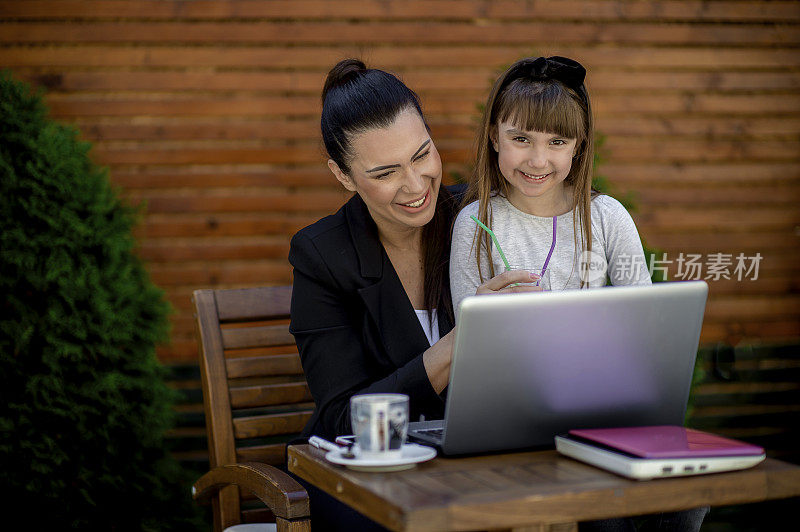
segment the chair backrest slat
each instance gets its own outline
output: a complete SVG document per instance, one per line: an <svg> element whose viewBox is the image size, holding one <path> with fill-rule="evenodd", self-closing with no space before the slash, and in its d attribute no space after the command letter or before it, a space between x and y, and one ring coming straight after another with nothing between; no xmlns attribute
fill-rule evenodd
<svg viewBox="0 0 800 532"><path fill-rule="evenodd" d="M233 424L234 434L237 439L256 438L279 435L297 434L302 430L311 416L312 410L287 414L271 414L267 415L237 418L233 420Z"/></svg>
<svg viewBox="0 0 800 532"><path fill-rule="evenodd" d="M291 286L280 286L276 287L266 287L239 289L216 290L216 296L220 322L258 321L264 319L271 319L288 318L290 314Z"/></svg>
<svg viewBox="0 0 800 532"><path fill-rule="evenodd" d="M230 387L230 401L232 408L250 408L266 406L306 402L313 401L307 383L303 382L297 382L293 383L282 383L256 386Z"/></svg>
<svg viewBox="0 0 800 532"><path fill-rule="evenodd" d="M243 447L237 448L237 459L241 462L254 461L258 462L273 463L285 460L286 444L270 444L250 447Z"/></svg>
<svg viewBox="0 0 800 532"><path fill-rule="evenodd" d="M274 355L251 357L228 358L225 362L228 376L229 379L270 375L303 375L303 369L298 354L287 354L285 355Z"/></svg>
<svg viewBox="0 0 800 532"><path fill-rule="evenodd" d="M222 329L222 338L224 349L240 349L256 347L289 346L295 345L293 336L289 333L287 325L276 325L272 326L247 327L232 329Z"/></svg>

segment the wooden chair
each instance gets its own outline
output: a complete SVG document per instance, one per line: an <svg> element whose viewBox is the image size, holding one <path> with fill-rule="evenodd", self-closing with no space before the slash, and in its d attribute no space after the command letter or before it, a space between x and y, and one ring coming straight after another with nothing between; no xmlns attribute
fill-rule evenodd
<svg viewBox="0 0 800 532"><path fill-rule="evenodd" d="M212 501L215 531L219 532L233 525L258 521L274 516L277 530L297 532L311 529L308 496L302 485L276 466L284 466L286 442L302 430L313 409L313 402L305 380L294 340L288 330L291 286L224 290L198 290L193 293L200 357L200 363L211 470L200 478L192 488L193 498L202 502ZM256 498L270 509L241 509L249 504L256 503Z"/></svg>

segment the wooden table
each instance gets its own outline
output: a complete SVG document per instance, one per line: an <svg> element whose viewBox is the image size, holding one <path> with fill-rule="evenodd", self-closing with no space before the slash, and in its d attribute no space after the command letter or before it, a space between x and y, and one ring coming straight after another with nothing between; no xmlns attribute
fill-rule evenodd
<svg viewBox="0 0 800 532"><path fill-rule="evenodd" d="M461 458L440 457L406 471L386 473L357 472L326 462L324 452L308 445L289 446L289 470L386 527L395 531L510 529L546 531L577 531L577 521L679 510L708 505L726 505L800 496L800 467L770 459L753 468L742 471L691 477L638 481L629 480L560 455L554 451L520 452Z"/></svg>

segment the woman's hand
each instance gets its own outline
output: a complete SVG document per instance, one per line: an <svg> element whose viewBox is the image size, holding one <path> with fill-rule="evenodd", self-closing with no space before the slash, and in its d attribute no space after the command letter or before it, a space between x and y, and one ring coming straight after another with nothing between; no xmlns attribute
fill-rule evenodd
<svg viewBox="0 0 800 532"><path fill-rule="evenodd" d="M530 284L519 284L522 283L532 283L539 280L539 276L524 270L510 270L499 274L477 287L476 295L494 294L501 293L516 293L542 291L543 287Z"/></svg>
<svg viewBox="0 0 800 532"><path fill-rule="evenodd" d="M454 328L444 336L427 350L423 353L423 363L427 374L432 386L438 395L448 384L456 328Z"/></svg>
<svg viewBox="0 0 800 532"><path fill-rule="evenodd" d="M423 354L423 363L432 386L438 395L448 385L456 328L455 326L449 333L444 336ZM539 276L524 270L511 270L502 273L485 282L477 288L476 295L504 293L516 293L542 291L542 287L529 284L539 280Z"/></svg>

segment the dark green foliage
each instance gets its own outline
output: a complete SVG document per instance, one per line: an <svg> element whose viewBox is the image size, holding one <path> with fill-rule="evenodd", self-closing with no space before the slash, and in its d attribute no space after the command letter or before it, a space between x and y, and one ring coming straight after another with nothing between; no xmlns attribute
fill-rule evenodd
<svg viewBox="0 0 800 532"><path fill-rule="evenodd" d="M0 431L0 464L6 508L19 511L40 508L25 516L40 529L168 530L186 526L191 506L179 466L165 451L164 432L171 426L173 395L163 381L163 369L155 357L155 344L167 339L169 308L160 289L154 286L135 253L131 231L137 212L122 203L110 185L106 171L92 164L88 157L89 144L78 140L76 130L51 122L40 96L5 72L0 72L0 291Z"/></svg>

